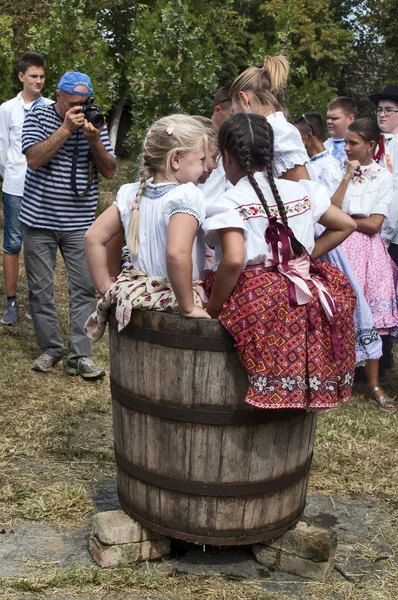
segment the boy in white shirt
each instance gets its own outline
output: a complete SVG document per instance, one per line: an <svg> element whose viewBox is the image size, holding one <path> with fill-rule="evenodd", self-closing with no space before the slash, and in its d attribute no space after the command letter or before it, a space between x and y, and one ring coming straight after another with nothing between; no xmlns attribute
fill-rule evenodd
<svg viewBox="0 0 398 600"><path fill-rule="evenodd" d="M14 98L3 103L0 107L0 175L3 179L2 192L4 215L3 262L3 273L7 300L4 313L0 323L7 325L13 325L17 323L19 310L16 298L16 294L19 266L19 255L21 248L22 238L19 215L23 195L26 170L26 159L21 150L21 139L23 123L26 115L37 106L54 102L42 97L41 93L45 80L45 73L46 63L43 57L35 52L27 52L21 56L18 66L18 77L23 86L22 91Z"/></svg>
<svg viewBox="0 0 398 600"><path fill-rule="evenodd" d="M348 160L344 149L345 145L344 136L348 127L357 117L357 108L351 97L340 96L333 99L327 104L327 117L326 121L328 131L331 137L324 142L325 147L332 156L337 159L343 168Z"/></svg>

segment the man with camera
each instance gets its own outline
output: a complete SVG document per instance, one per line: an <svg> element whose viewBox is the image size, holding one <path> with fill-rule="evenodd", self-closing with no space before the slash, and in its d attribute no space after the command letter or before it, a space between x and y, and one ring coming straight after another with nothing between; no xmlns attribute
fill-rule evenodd
<svg viewBox="0 0 398 600"><path fill-rule="evenodd" d="M88 75L77 72L67 72L61 78L57 88L55 104L39 108L25 119L22 136L22 151L26 157L28 166L20 215L24 246L24 255L29 291L29 303L37 341L41 351L40 356L32 364L33 371L48 372L62 359L63 347L54 299L54 273L58 248L61 253L67 270L70 301L70 331L68 356L64 366L69 375L79 375L86 379L98 379L106 373L91 360L91 344L84 331L85 321L94 310L96 303L95 290L89 274L86 261L84 239L85 232L94 220L98 197L98 172L110 180L116 172L115 154L110 144L103 116L99 112L92 99L93 89Z"/></svg>

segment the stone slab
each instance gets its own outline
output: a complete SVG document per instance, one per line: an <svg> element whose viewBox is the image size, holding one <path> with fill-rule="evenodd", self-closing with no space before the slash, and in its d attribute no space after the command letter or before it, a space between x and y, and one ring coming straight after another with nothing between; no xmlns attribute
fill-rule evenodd
<svg viewBox="0 0 398 600"><path fill-rule="evenodd" d="M282 536L270 543L264 542L262 545L299 557L315 562L328 562L330 558L335 556L337 541L337 535L335 531L329 527L321 527L308 521L299 521L295 527L287 532Z"/></svg>
<svg viewBox="0 0 398 600"><path fill-rule="evenodd" d="M329 578L334 566L334 555L330 557L328 561L318 562L292 554L283 551L272 547L261 544L255 544L252 548L253 553L257 561L262 565L266 567L272 567L285 573L289 573L317 581L325 582Z"/></svg>
<svg viewBox="0 0 398 600"><path fill-rule="evenodd" d="M115 511L106 511L95 514L92 521L92 534L98 538L101 543L108 545L124 544L142 542L153 539L161 539L163 536L143 527L120 509Z"/></svg>
<svg viewBox="0 0 398 600"><path fill-rule="evenodd" d="M52 524L35 522L17 523L11 528L6 528L5 533L0 535L0 579L9 576L16 574L23 570L25 562L44 562L53 563L60 568L66 568L74 564L79 564L85 566L91 566L95 565L88 551L88 532L86 527L70 526L66 527L56 526Z"/></svg>
<svg viewBox="0 0 398 600"><path fill-rule="evenodd" d="M170 541L166 538L155 540L149 540L142 542L112 545L108 545L102 544L96 536L91 535L89 547L94 560L103 568L114 567L150 560L158 559L170 552Z"/></svg>

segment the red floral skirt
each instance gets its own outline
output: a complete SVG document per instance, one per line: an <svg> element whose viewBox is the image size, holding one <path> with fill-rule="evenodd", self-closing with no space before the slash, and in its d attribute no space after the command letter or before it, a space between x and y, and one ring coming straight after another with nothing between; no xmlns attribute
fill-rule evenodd
<svg viewBox="0 0 398 600"><path fill-rule="evenodd" d="M340 353L335 353L336 345L332 343L331 328L318 298L317 290L312 282L308 282L313 297L308 304L294 307L289 303L288 279L275 268L270 270L259 264L243 270L230 298L225 302L218 319L235 339L235 348L248 374L249 384L245 402L264 409L331 408L350 399L356 360L353 316L356 300L355 294L344 274L326 261L311 267L311 275L321 280L333 298L335 305L336 331ZM215 273L207 271L203 274L206 292L210 295Z"/></svg>

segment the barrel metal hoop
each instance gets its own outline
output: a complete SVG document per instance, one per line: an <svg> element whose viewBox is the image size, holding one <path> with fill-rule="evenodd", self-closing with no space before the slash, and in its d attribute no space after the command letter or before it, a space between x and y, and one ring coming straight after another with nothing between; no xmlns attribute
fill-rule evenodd
<svg viewBox="0 0 398 600"><path fill-rule="evenodd" d="M285 490L308 476L312 459L312 452L306 462L297 469L281 476L270 480L257 482L227 483L208 483L176 479L152 472L133 464L122 455L115 446L114 450L117 466L124 472L145 483L156 487L162 489L193 495L201 496L220 497L264 496L273 494L280 491Z"/></svg>
<svg viewBox="0 0 398 600"><path fill-rule="evenodd" d="M224 531L211 531L207 530L202 532L190 533L185 531L179 531L162 525L154 521L152 516L144 512L133 509L118 489L119 502L123 509L129 516L148 529L172 538L184 540L204 544L224 546L237 545L247 545L272 540L277 538L296 525L300 518L305 507L305 502L296 510L290 515L281 520L258 529L249 530L245 530L243 535L241 530L235 532L230 530Z"/></svg>
<svg viewBox="0 0 398 600"><path fill-rule="evenodd" d="M137 340L159 345L164 346L181 349L200 350L215 352L235 352L234 347L234 339L229 335L225 337L209 337L197 335L184 334L160 331L155 330L135 325L131 322L126 328L119 333L119 335L127 335Z"/></svg>
<svg viewBox="0 0 398 600"><path fill-rule="evenodd" d="M296 418L304 418L306 414L304 410L300 409L272 410L259 409L247 410L213 410L210 405L202 408L180 406L165 404L159 404L133 394L115 382L111 376L110 381L111 392L113 400L119 403L128 409L143 413L159 418L187 423L227 426L241 426L265 424L278 421L291 421Z"/></svg>

